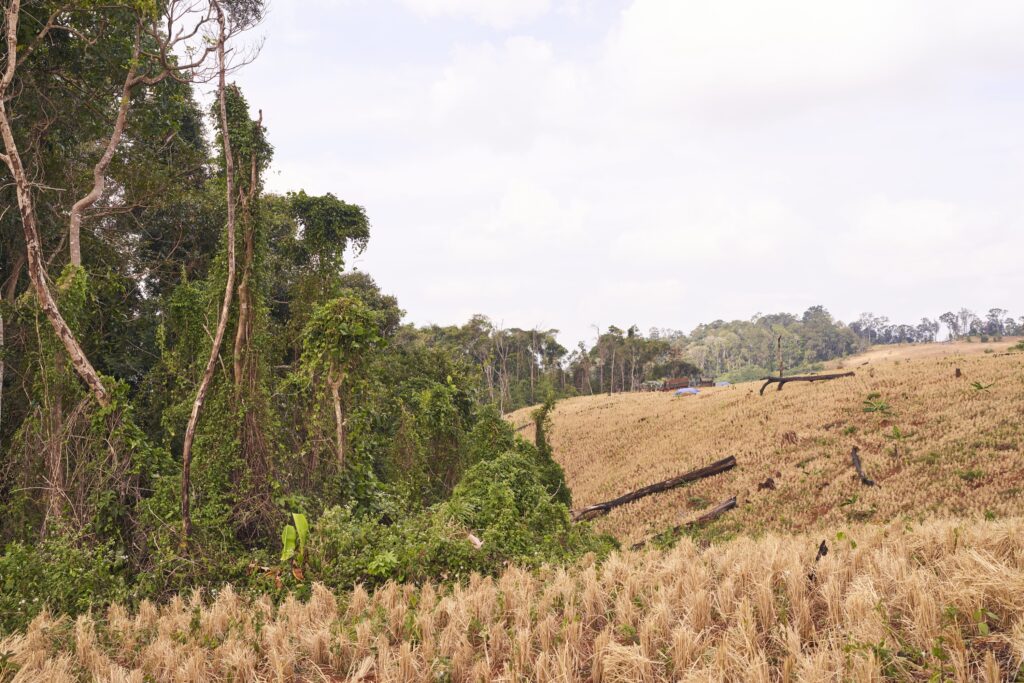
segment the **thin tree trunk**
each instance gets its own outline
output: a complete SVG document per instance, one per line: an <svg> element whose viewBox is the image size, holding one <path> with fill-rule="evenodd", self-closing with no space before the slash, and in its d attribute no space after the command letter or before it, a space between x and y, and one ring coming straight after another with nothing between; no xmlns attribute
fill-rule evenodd
<svg viewBox="0 0 1024 683"><path fill-rule="evenodd" d="M190 474L192 451L198 420L208 392L223 341L232 303L235 275L235 202L234 165L229 133L225 91L226 64L225 60L226 20L223 8L216 6L219 30L217 47L218 63L218 94L225 165L227 212L227 265L228 269L224 294L214 338L206 365L193 404L184 436L182 463L181 504L183 544L187 543L192 527L190 512Z"/></svg>
<svg viewBox="0 0 1024 683"><path fill-rule="evenodd" d="M41 534L44 539L55 522L63 516L65 493L65 482L63 462L63 449L62 402L58 391L54 391L54 405L47 401L45 403L48 413L46 420L49 424L47 431L46 450L47 487L46 494L46 506ZM59 354L55 359L55 365L60 365Z"/></svg>
<svg viewBox="0 0 1024 683"><path fill-rule="evenodd" d="M328 381L331 391L336 422L336 452L339 470L344 467L345 453L345 419L340 390L345 375L340 375L336 378L329 378Z"/></svg>
<svg viewBox="0 0 1024 683"><path fill-rule="evenodd" d="M25 262L25 255L20 253L5 283L4 288L0 293L0 303L13 300L20 274ZM6 347L4 319L0 311L0 425L3 425L2 412L4 381L6 376L5 369L4 351ZM0 453L3 452L2 442L0 442ZM0 437L2 437L2 427L0 427Z"/></svg>
<svg viewBox="0 0 1024 683"><path fill-rule="evenodd" d="M130 66L122 88L122 92L113 130L103 154L93 169L93 185L89 192L75 202L70 211L69 224L69 239L70 263L74 266L82 266L81 245L80 236L83 211L92 206L102 195L105 185L106 172L122 137L129 108L132 90L137 83L136 72L140 51L141 27L137 26Z"/></svg>
<svg viewBox="0 0 1024 683"><path fill-rule="evenodd" d="M8 90L14 78L16 63L18 22L21 0L12 0L6 11L6 23L7 63L0 84L0 135L4 140L5 154L0 156L10 171L15 183L16 193L24 231L28 268L31 282L40 306L67 352L73 366L77 373L87 385L99 404L106 408L110 403L110 397L100 377L61 314L47 283L30 183L21 160L6 108Z"/></svg>
<svg viewBox="0 0 1024 683"><path fill-rule="evenodd" d="M3 435L2 427L3 423L2 415L3 399L3 391L5 376L5 362L4 358L5 348L5 337L4 318L0 309L0 453L3 453L2 437ZM4 302L0 299L0 305Z"/></svg>
<svg viewBox="0 0 1024 683"><path fill-rule="evenodd" d="M610 370L609 392L609 396L614 393L615 364L615 351L614 346L612 350Z"/></svg>
<svg viewBox="0 0 1024 683"><path fill-rule="evenodd" d="M244 252L241 283L238 288L239 310L233 353L233 368L236 394L240 391L243 378L244 365L248 363L248 349L251 336L253 303L250 282L254 258L254 234L255 228L251 215L250 204L257 188L256 158L254 153L251 158L250 191L241 197L245 227L244 244Z"/></svg>

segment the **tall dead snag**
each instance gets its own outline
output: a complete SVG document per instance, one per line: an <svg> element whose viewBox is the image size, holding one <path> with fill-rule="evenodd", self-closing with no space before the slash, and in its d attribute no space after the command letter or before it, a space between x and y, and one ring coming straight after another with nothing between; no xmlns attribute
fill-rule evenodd
<svg viewBox="0 0 1024 683"><path fill-rule="evenodd" d="M781 391L784 384L790 382L802 381L807 382L823 381L846 377L854 376L856 374L852 371L848 372L818 375L796 376L785 377L779 376L770 376L762 378L765 382L760 389L759 394L763 395L764 391L771 383L778 383L778 390Z"/></svg>
<svg viewBox="0 0 1024 683"><path fill-rule="evenodd" d="M866 486L874 486L875 482L866 476L863 470L858 447L854 446L851 452L851 461L862 484Z"/></svg>
<svg viewBox="0 0 1024 683"><path fill-rule="evenodd" d="M199 416L207 396L225 334L232 303L235 277L236 205L233 156L230 139L225 91L227 70L225 44L227 36L225 10L215 1L218 27L216 46L218 70L218 99L225 167L227 213L226 237L227 257L227 271L226 284L215 333L210 352L192 407L184 436L182 462L181 499L182 529L182 543L186 543L191 533L190 498L190 474L192 450Z"/></svg>
<svg viewBox="0 0 1024 683"><path fill-rule="evenodd" d="M585 521L605 514L615 508L653 494L658 493L678 487L684 484L720 474L733 468L736 464L735 456L730 456L712 464L663 481L652 484L609 501L598 503L572 512L572 521Z"/></svg>
<svg viewBox="0 0 1024 683"><path fill-rule="evenodd" d="M715 506L695 519L681 525L676 526L671 529L671 534L676 535L685 530L693 529L709 523L719 518L726 512L737 507L737 498L734 496ZM639 550L646 546L648 539L631 545L631 550Z"/></svg>

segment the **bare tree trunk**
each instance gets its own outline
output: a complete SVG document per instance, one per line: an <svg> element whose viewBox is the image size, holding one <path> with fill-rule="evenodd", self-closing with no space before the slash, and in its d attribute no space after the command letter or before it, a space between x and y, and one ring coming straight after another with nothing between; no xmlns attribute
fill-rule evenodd
<svg viewBox="0 0 1024 683"><path fill-rule="evenodd" d="M685 484L725 472L736 466L736 460L734 456L729 456L707 466L649 485L623 495L615 499L591 505L571 512L572 521L581 521L588 520L607 513L613 509L647 496L676 488Z"/></svg>
<svg viewBox="0 0 1024 683"><path fill-rule="evenodd" d="M218 94L225 164L227 215L227 271L226 285L215 334L208 359L194 400L184 436L182 463L181 504L183 544L187 543L192 527L190 512L190 472L192 451L198 420L208 392L223 341L232 303L235 275L235 224L236 220L235 201L234 165L229 133L225 91L226 64L225 60L226 18L223 10L218 4L216 8L219 29L217 46L218 66Z"/></svg>
<svg viewBox="0 0 1024 683"><path fill-rule="evenodd" d="M610 397L614 392L615 365L615 349L613 346L612 350L610 370L609 393L608 391Z"/></svg>
<svg viewBox="0 0 1024 683"><path fill-rule="evenodd" d="M105 186L106 172L122 137L129 108L132 90L137 83L136 70L140 53L141 26L137 26L130 66L122 88L119 105L112 133L102 156L93 169L93 185L89 192L75 202L70 211L69 224L69 237L70 263L74 266L82 266L81 245L80 236L83 211L93 205L101 196Z"/></svg>
<svg viewBox="0 0 1024 683"><path fill-rule="evenodd" d="M4 318L0 310L0 438L2 438L2 428L3 422L2 417L3 395L3 391L5 376L5 362L4 358L5 346L5 339ZM2 441L0 441L0 454L3 450ZM0 299L1 304L3 299Z"/></svg>
<svg viewBox="0 0 1024 683"><path fill-rule="evenodd" d="M780 378L784 376L784 369L782 349L781 342L782 344L782 335L779 335L777 340L778 348L777 354L778 366L778 375ZM781 390L781 384L780 387Z"/></svg>
<svg viewBox="0 0 1024 683"><path fill-rule="evenodd" d="M763 395L765 389L769 384L776 383L778 384L777 390L781 391L784 384L790 382L803 381L808 382L823 381L846 377L855 376L853 370L848 372L817 375L804 376L774 377L770 376L762 378L765 382L760 389L759 394Z"/></svg>
<svg viewBox="0 0 1024 683"><path fill-rule="evenodd" d="M18 280L25 262L25 254L19 254L14 266L5 283L2 291L0 291L0 303L7 301L13 302ZM5 371L4 351L6 347L4 320L1 312L0 314L0 425L3 425L2 416L2 409L4 381L6 376ZM0 441L0 452L3 452L2 443ZM2 436L2 431L0 431L0 436Z"/></svg>
<svg viewBox="0 0 1024 683"><path fill-rule="evenodd" d="M110 405L110 397L101 379L61 314L49 288L44 268L39 236L30 183L21 160L7 111L7 92L14 78L16 65L18 23L21 0L12 0L6 11L6 25L7 61L0 85L0 134L4 140L5 152L0 158L7 166L15 182L16 194L23 225L29 274L40 307L50 322L58 338L65 348L75 370L87 385L99 404L104 407Z"/></svg>
<svg viewBox="0 0 1024 683"><path fill-rule="evenodd" d="M47 431L46 448L46 470L47 474L46 505L41 533L41 537L45 538L55 522L63 516L65 494L65 482L63 462L63 446L62 403L60 395L56 393L53 404L45 400L45 405L47 412L45 419L49 424ZM59 365L59 361L55 359L55 364Z"/></svg>
<svg viewBox="0 0 1024 683"><path fill-rule="evenodd" d="M336 452L339 470L343 469L345 458L345 419L340 390L342 384L344 379L344 374L339 374L337 378L331 377L328 378L328 383L330 387L333 402L336 424Z"/></svg>
<svg viewBox="0 0 1024 683"><path fill-rule="evenodd" d="M243 378L244 365L248 363L248 349L251 338L253 305L250 280L254 259L254 235L255 227L252 220L250 204L257 187L257 169L255 153L251 158L251 175L249 192L241 197L243 211L244 239L244 252L241 283L238 288L239 310L233 353L233 369L236 394L240 391Z"/></svg>

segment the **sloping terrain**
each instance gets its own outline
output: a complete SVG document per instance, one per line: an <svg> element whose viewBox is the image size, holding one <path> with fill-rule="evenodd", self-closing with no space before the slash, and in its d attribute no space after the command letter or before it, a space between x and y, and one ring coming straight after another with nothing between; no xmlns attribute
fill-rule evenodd
<svg viewBox="0 0 1024 683"><path fill-rule="evenodd" d="M698 396L677 396L661 392L589 396L561 401L555 408L550 438L556 457L563 466L577 507L587 506L734 454L738 467L724 474L617 508L594 524L630 544L697 516L702 509L735 495L740 504L705 532L718 537L735 533L796 532L857 522L948 516L1000 517L1024 512L1024 353L1007 351L1005 345L962 344L904 348L904 354L871 352L843 363L857 376L825 382L787 384L781 392L770 386L761 397L758 382L702 390ZM852 469L850 453L857 445L865 472L877 485L865 487ZM529 409L509 416L516 426L529 423ZM533 439L532 426L519 432Z"/></svg>
<svg viewBox="0 0 1024 683"><path fill-rule="evenodd" d="M930 522L912 529L903 524L856 526L828 539L830 553L815 560L820 536L770 535L758 540L744 538L703 548L686 538L670 551L616 553L600 564L531 573L513 567L496 579L478 577L453 589L386 584L371 596L361 589L338 597L318 585L307 604L289 599L276 608L265 598L250 602L227 588L210 601L176 598L162 607L145 602L135 614L118 607L73 621L40 615L26 633L0 641L0 680L51 682L80 681L346 681L410 683L417 681L659 682L666 681L1018 681L1024 652L1024 518L989 522Z"/></svg>
<svg viewBox="0 0 1024 683"><path fill-rule="evenodd" d="M277 607L267 597L247 598L228 587L216 594L174 598L163 606L144 602L134 611L117 606L72 620L42 613L25 632L0 640L0 681L427 681L589 681L593 682L746 681L1024 681L1024 353L946 346L943 354L868 356L846 360L856 377L758 392L758 383L704 390L696 398L647 393L584 397L558 403L550 436L579 508L735 454L739 466L724 474L622 506L594 523L629 544L686 521L725 498L738 495L740 506L666 550L658 540L643 551L623 550L596 564L589 556L575 566L528 571L511 566L501 575L448 586L387 584L370 594L361 588L335 594L318 584L305 604L290 597ZM863 485L849 464L851 447L857 446L873 486ZM516 426L528 423L528 409L508 416Z"/></svg>

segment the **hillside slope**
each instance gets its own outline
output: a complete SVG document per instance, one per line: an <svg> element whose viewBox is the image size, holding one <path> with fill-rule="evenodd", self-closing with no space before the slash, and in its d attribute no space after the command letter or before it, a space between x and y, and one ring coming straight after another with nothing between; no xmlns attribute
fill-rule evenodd
<svg viewBox="0 0 1024 683"><path fill-rule="evenodd" d="M882 522L901 517L916 519L931 515L1002 516L1024 512L1024 353L1006 352L1006 345L961 344L906 348L905 354L872 352L844 363L857 376L828 382L787 384L781 392L770 386L761 397L758 382L703 390L699 396L677 397L667 393L637 393L581 397L560 402L554 411L551 441L573 491L575 508L591 504L735 454L739 465L731 472L618 508L595 524L630 544L696 516L700 510L736 494L741 505L707 530L712 534L801 531L859 521ZM851 468L850 452L857 445L867 474L878 484L872 488L862 485ZM528 409L508 417L517 426L529 422ZM771 477L775 489L758 490ZM532 426L520 432L532 439Z"/></svg>

